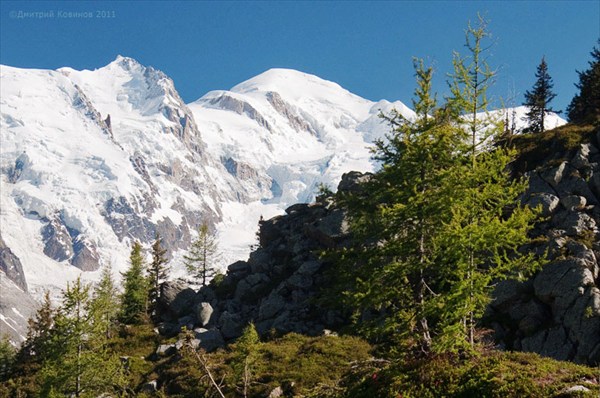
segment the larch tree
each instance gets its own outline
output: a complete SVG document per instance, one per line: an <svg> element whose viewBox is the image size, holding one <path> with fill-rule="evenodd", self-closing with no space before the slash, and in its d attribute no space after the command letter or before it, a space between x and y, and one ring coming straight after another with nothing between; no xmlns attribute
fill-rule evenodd
<svg viewBox="0 0 600 398"><path fill-rule="evenodd" d="M217 262L219 258L218 246L217 242L216 235L209 230L208 224L205 222L200 225L198 232L198 237L193 241L191 246L187 255L184 255L184 262L188 272L202 284L202 286L206 286L211 278L216 274L217 268Z"/></svg>
<svg viewBox="0 0 600 398"><path fill-rule="evenodd" d="M161 294L161 284L167 280L168 276L167 259L165 255L167 251L162 248L160 235L157 232L152 248L152 259L147 271L148 273L147 277L149 286L148 295L149 314L152 318L156 317L157 309L157 304Z"/></svg>
<svg viewBox="0 0 600 398"><path fill-rule="evenodd" d="M457 127L465 130L470 135L467 145L459 149L463 162L447 170L445 177L448 189L445 193L448 200L452 201L450 221L442 225L434 243L441 253L438 265L443 272L441 291L446 292L437 296L438 306L444 308L442 320L439 325L443 338L438 341L440 350L453 350L467 345L474 347L476 326L490 300L493 281L528 275L540 265L533 255L519 253L518 248L529 241L528 233L537 217L535 210L519 205L518 199L526 189L526 181L511 179L507 166L515 156L511 150L503 148L491 148L490 143L502 133L503 126L500 120L495 120L488 112L489 101L487 91L493 82L495 73L487 64L485 43L489 36L485 20L480 17L477 26L469 26L466 32L466 47L469 53L465 58L455 53L454 72L451 76L452 97L448 100Z"/></svg>
<svg viewBox="0 0 600 398"><path fill-rule="evenodd" d="M552 79L548 72L548 66L544 57L543 57L537 69L535 76L537 79L531 91L525 91L525 101L523 104L528 108L525 118L529 125L525 130L526 132L541 133L545 131L546 117L550 112L555 112L549 105L551 101L555 98L556 94L552 91L553 85Z"/></svg>
<svg viewBox="0 0 600 398"><path fill-rule="evenodd" d="M122 274L123 278L123 292L121 296L121 306L119 319L122 323L129 324L138 324L144 321L147 308L148 290L148 282L145 277L144 266L144 262L142 252L142 247L139 242L135 242L132 247L130 258L130 265L126 272Z"/></svg>
<svg viewBox="0 0 600 398"><path fill-rule="evenodd" d="M484 42L488 37L484 21L480 19L480 24L467 30L467 58L455 53L451 85L452 95L442 107L437 107L430 92L431 70L417 63L417 86L414 105L417 118L408 121L396 112L386 117L394 128L387 141L376 143L375 157L383 166L360 191L337 195L348 210L356 243L336 254L353 280L345 295L359 322L373 325L365 331L369 336L393 341L396 347L416 349L426 353L467 350L475 344L476 326L490 297L493 283L504 278L525 275L539 264L532 256L520 254L517 249L528 241L528 232L535 218L535 211L515 204L525 188L525 181L511 180L506 168L513 155L509 150L491 147L495 136L502 133L502 123L489 117L487 91L495 75L486 62Z"/></svg>
<svg viewBox="0 0 600 398"><path fill-rule="evenodd" d="M574 97L567 108L567 115L570 122L577 123L590 123L600 125L600 38L597 46L591 51L592 59L589 63L589 68L582 72L578 72L579 78L579 82L575 85L579 91Z"/></svg>
<svg viewBox="0 0 600 398"><path fill-rule="evenodd" d="M78 278L75 282L69 283L63 294L61 306L58 308L50 339L50 349L41 371L43 381L42 396L71 396L75 397L92 396L97 396L106 391L110 388L110 381L119 367L118 359L110 356L106 350L104 342L104 332L97 322L99 318L95 312L99 309L93 306L90 291L90 286L85 284Z"/></svg>
<svg viewBox="0 0 600 398"><path fill-rule="evenodd" d="M92 305L95 316L97 317L95 321L98 327L103 334L106 340L111 339L118 315L119 308L118 291L112 275L112 267L105 267L102 272L100 279L93 292Z"/></svg>
<svg viewBox="0 0 600 398"><path fill-rule="evenodd" d="M431 305L436 294L437 276L435 266L437 250L433 243L440 225L448 220L450 202L441 195L445 185L444 173L456 160L455 151L464 141L461 131L448 124L446 113L437 108L436 101L431 92L433 69L424 67L422 60L415 60L417 86L413 103L417 118L411 121L394 110L390 115L382 115L392 127L392 132L383 140L377 141L374 157L381 162L382 168L367 184L364 195L351 193L339 195L342 204L348 208L351 221L351 227L357 243L340 254L343 263L348 264L354 287L346 296L350 306L357 309L356 314L371 336L390 336L399 344L427 352L431 350L436 314ZM364 313L371 308L385 315L382 323L378 317L372 318L373 322L364 322Z"/></svg>

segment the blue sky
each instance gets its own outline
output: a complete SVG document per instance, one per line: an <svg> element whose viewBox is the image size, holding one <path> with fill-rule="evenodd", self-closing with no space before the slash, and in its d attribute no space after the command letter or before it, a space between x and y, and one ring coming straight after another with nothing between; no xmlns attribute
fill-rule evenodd
<svg viewBox="0 0 600 398"><path fill-rule="evenodd" d="M493 95L508 98L514 87L517 105L521 103L524 91L532 87L536 67L542 56L546 57L557 95L552 105L563 110L575 93L576 71L586 69L592 48L600 35L600 0L588 1L402 1L370 2L355 1L213 2L188 1L174 2L145 1L127 2L1 2L0 47L0 63L11 66L55 69L67 65L81 70L103 67L119 54L135 58L143 64L155 66L171 77L185 101L190 103L212 89L225 89L273 67L293 68L334 81L353 92L371 100L400 100L410 105L413 89L412 56L423 57L437 69L436 90L443 94L446 90L445 78L451 67L452 51L464 52L464 30L469 20L476 20L478 11L490 20L489 27L495 43L491 50L490 64L500 71ZM67 12L90 13L91 18L65 16ZM35 15L51 12L54 16L41 18Z"/></svg>

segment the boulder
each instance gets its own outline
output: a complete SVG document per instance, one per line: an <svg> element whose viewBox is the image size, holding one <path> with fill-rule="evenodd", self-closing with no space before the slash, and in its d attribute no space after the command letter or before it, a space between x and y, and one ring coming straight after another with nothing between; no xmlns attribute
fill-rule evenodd
<svg viewBox="0 0 600 398"><path fill-rule="evenodd" d="M196 339L199 341L199 346L208 352L213 351L224 346L225 342L221 333L216 329L205 329L199 328L194 330Z"/></svg>
<svg viewBox="0 0 600 398"><path fill-rule="evenodd" d="M577 195L569 195L560 199L560 204L567 210L572 211L577 210L581 210L585 208L587 201L585 197Z"/></svg>
<svg viewBox="0 0 600 398"><path fill-rule="evenodd" d="M213 308L210 303L206 302L203 302L197 305L196 317L198 321L201 326L205 326L209 324L211 319L211 317L214 311Z"/></svg>
<svg viewBox="0 0 600 398"><path fill-rule="evenodd" d="M532 195L527 201L526 204L533 208L541 207L542 216L547 216L551 215L555 211L559 204L559 198L555 195L548 193L537 193Z"/></svg>

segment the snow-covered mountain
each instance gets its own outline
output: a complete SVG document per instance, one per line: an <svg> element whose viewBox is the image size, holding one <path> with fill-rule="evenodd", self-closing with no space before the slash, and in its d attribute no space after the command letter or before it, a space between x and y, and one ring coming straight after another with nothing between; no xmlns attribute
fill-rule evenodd
<svg viewBox="0 0 600 398"><path fill-rule="evenodd" d="M246 256L254 242L258 219L281 213L288 205L312 200L320 183L335 188L343 173L351 170L370 171L374 166L370 159L369 145L389 130L377 115L395 108L410 119L414 113L400 102L373 102L356 96L336 84L305 73L275 68L225 91L212 91L187 106L178 94L171 79L159 71L119 55L115 61L95 71L62 68L56 71L0 67L0 205L0 284L0 333L9 333L14 337L24 334L24 321L33 309L33 305L15 306L13 298L28 292L38 300L46 288L55 293L79 275L92 282L98 277L100 268L111 265L115 273L126 268L132 240L138 240L147 246L159 232L172 258L172 276L184 275L181 258L201 221L207 221L219 231L223 265Z"/></svg>

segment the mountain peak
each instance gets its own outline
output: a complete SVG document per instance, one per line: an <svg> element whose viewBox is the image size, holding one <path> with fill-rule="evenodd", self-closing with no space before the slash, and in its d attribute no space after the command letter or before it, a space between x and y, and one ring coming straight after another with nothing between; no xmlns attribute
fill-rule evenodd
<svg viewBox="0 0 600 398"><path fill-rule="evenodd" d="M118 66L126 70L131 70L135 68L142 67L142 65L136 60L130 57L123 56L119 54L116 58L114 58L116 59L106 66L110 66L109 67L113 65Z"/></svg>

